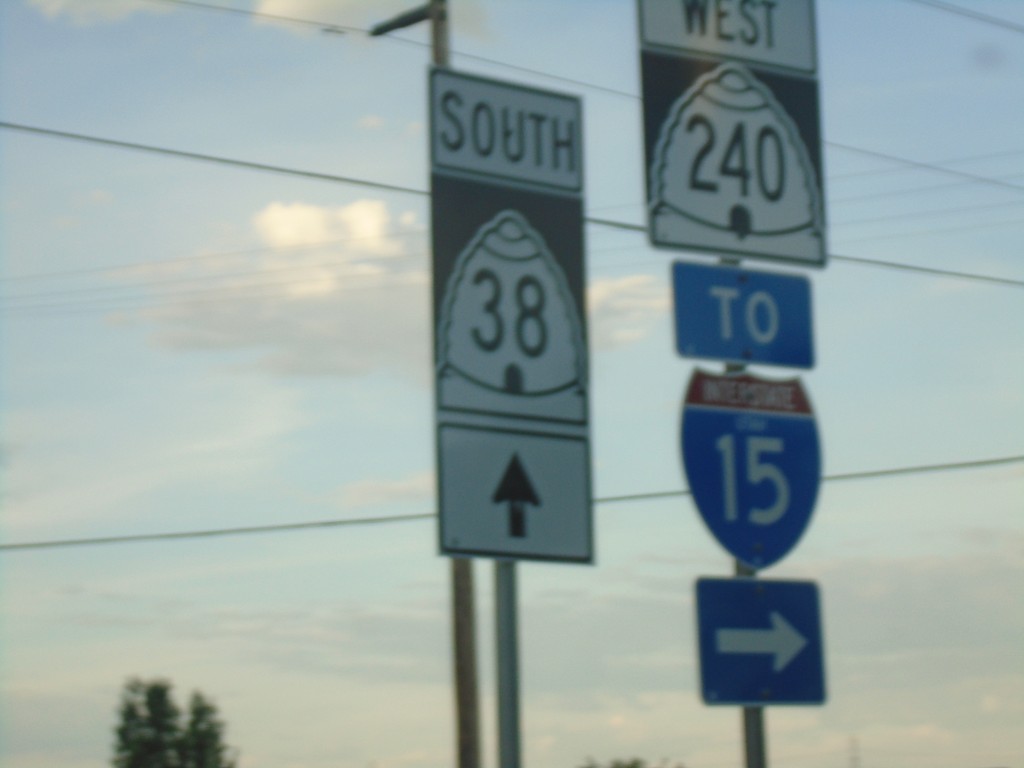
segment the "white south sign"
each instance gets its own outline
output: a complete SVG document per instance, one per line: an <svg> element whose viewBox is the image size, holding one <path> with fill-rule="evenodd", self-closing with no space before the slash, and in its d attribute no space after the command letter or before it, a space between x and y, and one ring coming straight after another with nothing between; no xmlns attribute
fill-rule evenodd
<svg viewBox="0 0 1024 768"><path fill-rule="evenodd" d="M434 264L435 383L441 551L447 554L586 562L592 560L587 347L583 317L581 113L578 99L437 69L431 77L432 208Z"/></svg>

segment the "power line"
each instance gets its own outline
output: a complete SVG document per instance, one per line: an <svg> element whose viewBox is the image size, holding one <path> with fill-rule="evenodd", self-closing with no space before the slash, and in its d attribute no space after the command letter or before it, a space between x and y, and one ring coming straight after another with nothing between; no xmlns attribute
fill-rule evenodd
<svg viewBox="0 0 1024 768"><path fill-rule="evenodd" d="M229 259L234 257L307 250L315 250L353 243L362 240L373 240L378 236L369 236L338 238L330 240L289 245L265 246L240 250L206 253L190 256L181 256L153 261L149 260L128 262L69 270L26 274L0 276L0 285L9 282L55 280L101 274L110 275L142 267L158 266L163 267ZM385 233L385 237L404 237L428 233L426 229L410 230L392 230Z"/></svg>
<svg viewBox="0 0 1024 768"><path fill-rule="evenodd" d="M907 264L840 255L830 254L828 259L835 261L854 263L945 277L970 280L1013 287L1024 287L1024 280L985 275L933 268ZM644 232L648 231L644 225L633 224L604 219L587 218L588 223L604 226L627 231Z"/></svg>
<svg viewBox="0 0 1024 768"><path fill-rule="evenodd" d="M30 305L0 307L0 311L10 319L32 318L46 316L78 315L83 313L127 311L138 308L172 305L187 302L191 304L214 303L221 307L226 300L245 301L279 297L282 288L308 283L311 278L296 278L273 281L264 281L250 285L184 289L180 291L163 291L152 296L102 296L75 301L41 303ZM971 281L1016 288L1024 288L1024 280L986 275L857 257L832 254L830 260L865 266ZM647 231L640 225L629 225L616 222L616 227L639 232ZM386 275L344 275L345 280L360 278L388 277ZM293 267L302 270L308 267Z"/></svg>
<svg viewBox="0 0 1024 768"><path fill-rule="evenodd" d="M89 134L51 129L6 121L0 121L0 128L39 135L175 157L320 180L344 183L417 195L429 195L426 190L332 174L303 170L257 162L174 149L153 145L106 138ZM834 142L826 143L839 149L904 165L916 169L932 171L954 176L969 182L1024 192L1024 185L1011 183L1004 178L995 178L964 172L930 163L903 158L888 154Z"/></svg>
<svg viewBox="0 0 1024 768"><path fill-rule="evenodd" d="M960 232L976 230L986 230L998 227L1009 226L1020 226L1024 221L1018 216L1017 218L979 224L961 225L952 227L919 229L910 231L854 237L841 238L846 243L861 243L882 240L892 240L911 237L931 236L955 232Z"/></svg>
<svg viewBox="0 0 1024 768"><path fill-rule="evenodd" d="M193 0L147 0L151 2L175 5L203 10L218 11L285 23L298 24L320 28L326 31L339 31L369 34L369 30L357 27L340 25L308 19L280 16L241 9L231 8L209 3L197 2ZM464 59L492 65L602 92L631 99L640 98L634 93L551 73L479 55L452 50L452 56ZM387 35L384 39L395 43L427 49L431 44L394 35Z"/></svg>
<svg viewBox="0 0 1024 768"><path fill-rule="evenodd" d="M1024 186L1000 179L988 177L948 168L933 164L904 158L873 150L864 149L832 141L828 141L828 146L862 155L897 163L912 168L937 172L957 177L973 182L1019 191L1024 191Z"/></svg>
<svg viewBox="0 0 1024 768"><path fill-rule="evenodd" d="M953 188L971 185L973 181L960 180L938 184L933 184L926 186L919 186L882 192L874 192L848 196L830 196L829 201L831 205L855 203L865 201L877 202L878 200L912 194L928 193L944 191ZM1023 174L1019 172L1000 176L992 177L1001 181L1008 181L1021 178Z"/></svg>
<svg viewBox="0 0 1024 768"><path fill-rule="evenodd" d="M369 33L362 28L342 26L314 20L280 16L242 9L229 8L214 4L198 2L194 0L148 0L154 2L225 12L290 23L304 24L321 28L335 28L351 32ZM640 99L638 94L590 82L562 76L487 57L453 51L453 55L514 70L632 99ZM925 6L992 24L1011 31L1024 32L1024 25L1019 25L998 17L973 11L939 0L908 0ZM960 175L972 181L999 184L999 182L972 174L963 174L937 165L908 160L877 152L857 148L826 140L827 145L910 166ZM389 36L385 39L426 48L430 47L428 43L408 40L402 37ZM1017 185L1007 184L1009 188L1024 189Z"/></svg>
<svg viewBox="0 0 1024 768"><path fill-rule="evenodd" d="M951 208L927 211L918 211L907 213L888 214L880 216L868 217L844 221L836 221L834 217L829 222L832 227L860 226L866 224L881 223L891 221L904 221L910 219L940 216L944 217L964 213L974 213L999 209L1020 207L1024 204L1024 200L1017 201Z"/></svg>
<svg viewBox="0 0 1024 768"><path fill-rule="evenodd" d="M435 518L435 513L417 513L415 514L314 521L258 526L251 526L193 531L115 536L8 544L0 544L0 551L11 551L101 545L106 544L210 538L261 533L276 533L290 531L392 523Z"/></svg>
<svg viewBox="0 0 1024 768"><path fill-rule="evenodd" d="M345 176L300 170L287 167L172 149L133 142L127 142L77 133L49 129L4 121L0 121L0 127L32 134L78 141L206 162L314 179L421 196L429 196L427 190ZM953 174L981 183L990 183L1024 192L1024 187L937 167L922 163L845 145L837 145L842 148L914 166ZM646 232L645 226L586 216L587 223L623 230ZM1024 285L1024 281L1018 281L982 275L972 275L971 279L1005 285ZM893 263L892 268L926 272L937 275L948 273L944 270L928 269ZM947 276L960 277L964 274L950 271ZM836 256L836 260L846 260L846 257Z"/></svg>
<svg viewBox="0 0 1024 768"><path fill-rule="evenodd" d="M1005 150L980 155L962 156L940 160L932 161L934 165L943 166L971 163L999 158L1016 157L1024 154L1024 150ZM876 169L834 174L828 177L828 182L842 181L865 176L890 175L905 172L906 168L889 168L885 169Z"/></svg>
<svg viewBox="0 0 1024 768"><path fill-rule="evenodd" d="M822 478L827 481L837 482L870 479L876 479L904 475L979 469L1024 462L1024 455L1011 456L969 461L913 466L883 470L870 470L830 475Z"/></svg>
<svg viewBox="0 0 1024 768"><path fill-rule="evenodd" d="M267 534L314 529L349 527L429 520L438 517L436 512L399 515L350 518L190 531L27 542L0 544L0 551L21 551L118 544L210 538L263 533ZM1024 455L987 459L843 473L822 477L823 482L836 482L886 478L919 474L980 469L1024 462ZM689 496L691 492L686 489L616 495L593 499L594 504L611 504L648 501Z"/></svg>
<svg viewBox="0 0 1024 768"><path fill-rule="evenodd" d="M275 22L313 27L330 32L350 32L368 34L369 30L361 28L310 19L272 14L245 9L234 8L192 0L147 0L157 3L250 17ZM453 55L524 72L630 98L638 98L636 94L585 81L578 80L541 71L482 56L453 51ZM907 0L935 9L959 15L1012 31L1024 32L1024 26L1003 18L970 10L950 3L937 0ZM403 44L424 48L431 46L427 43L390 35L386 39Z"/></svg>
<svg viewBox="0 0 1024 768"><path fill-rule="evenodd" d="M21 302L58 297L91 295L137 289L150 289L159 290L168 285L204 283L240 278L261 277L272 273L338 269L367 262L372 254L365 254L353 262L347 262L335 257L304 263L262 267L256 271L252 270L220 272L200 275L151 278L143 278L126 285L100 285L4 295L0 296L0 303ZM297 249L314 250L345 245L362 240L373 240L373 236L353 238L346 238L319 244L288 247L274 247L222 254L209 254L199 257L183 257L154 262L137 262L129 266L101 268L94 270L78 270L56 274L57 279L71 275L96 273L112 275L131 269L154 267L221 260L236 255ZM410 230L388 233L388 237L423 235L427 230ZM125 298L125 296L95 296L104 300ZM6 307L15 309L34 308L38 305ZM357 275L343 274L347 278Z"/></svg>
<svg viewBox="0 0 1024 768"><path fill-rule="evenodd" d="M129 311L133 309L173 305L187 302L191 305L212 303L222 307L226 301L252 301L279 297L282 288L303 285L313 278L301 278L267 281L241 286L220 286L164 291L152 295L104 296L62 302L58 301L28 305L0 307L0 312L6 315L10 320L75 315L84 313ZM830 259L854 264L1011 287L1024 288L1024 280L985 275L841 255L831 255ZM359 278L366 279L388 276L355 274L343 276L346 280ZM630 230L645 231L641 225L627 225Z"/></svg>
<svg viewBox="0 0 1024 768"><path fill-rule="evenodd" d="M975 281L1012 287L1024 287L1024 280L992 276L926 267L917 265L903 264L859 257L831 255L829 259L867 266L952 278Z"/></svg>
<svg viewBox="0 0 1024 768"><path fill-rule="evenodd" d="M182 300L227 294L236 299L255 299L276 294L262 292L250 293L254 289L301 285L311 278L229 285L222 282L231 278L261 278L270 273L295 273L343 268L347 264L334 258L312 262L241 271L222 272L187 277L145 278L126 285L94 286L61 289L0 296L1 312L37 315L40 310L79 310L104 309L109 302L128 302L127 310L140 301L152 307L152 299ZM137 267L177 265L220 260L239 256L297 250L313 250L354 243L374 237L350 237L315 243L270 247L175 258L156 262L134 262L115 266L0 278L0 284L8 280L56 279L80 275L113 274ZM976 274L853 257L832 256L849 262L896 269L906 269L968 280L980 280L1013 286L1021 284L1018 280ZM885 216L840 223L833 222L833 226L846 226L916 217L933 216L1019 206L1024 203L1012 203L966 207L898 216ZM855 239L854 242L978 228L1018 223L1014 220L965 227L892 234ZM426 234L426 230L390 231L387 237L402 237ZM154 296L121 294L138 289L157 291ZM348 279L365 275L332 272L333 276ZM191 285L183 290L163 290L166 285ZM608 225L620 223L594 218L591 222ZM632 231L641 231L643 227L636 225L622 225ZM201 288L201 284L215 282L222 283L212 288ZM71 297L84 296L83 302ZM38 301L55 297L55 301Z"/></svg>
<svg viewBox="0 0 1024 768"><path fill-rule="evenodd" d="M317 277L297 277L280 280L261 281L243 285L220 285L161 291L153 295L103 296L60 302L47 302L29 305L0 307L0 312L16 317L37 316L39 311L66 310L71 312L118 311L144 307L148 309L157 306L173 305L187 302L191 305L213 303L223 307L225 300L254 300L280 297L282 289L310 284L316 281ZM380 273L355 273L334 275L343 281L381 279L385 281L394 276ZM307 267L293 267L292 269L304 269Z"/></svg>
<svg viewBox="0 0 1024 768"><path fill-rule="evenodd" d="M141 295L124 296L117 293L141 288L160 291L156 298L203 296L222 291L238 298L257 298L268 294L248 294L251 289L298 285L307 281L303 278L238 285L223 285L208 289L197 287L187 288L183 291L163 291L163 286L214 282L234 278L263 277L269 273L300 272L344 267L345 263L333 259L251 270L191 276L140 280L125 286L91 286L0 296L0 301L5 305L1 311L35 313L39 310L89 308L110 302L146 302L148 297ZM157 262L143 262L55 273L11 277L6 280L50 279L85 274L114 274L128 269L153 265L160 266L217 260L235 256L294 250L311 250L354 243L374 237L355 237L291 246L281 246L176 258ZM1020 206L1024 201L992 205L965 207L903 215L890 215L845 222L833 222L833 226L849 226L917 217L934 216ZM990 227L1005 224L1017 224L1018 220L962 227L922 230L917 232L888 234L857 239L853 242ZM985 279L1008 285L1018 285L1017 280L915 266L918 271L926 270L931 274L974 280ZM832 256L846 261L898 269L913 265L900 265L878 260ZM75 299L28 304L21 303L54 297L58 299L82 295L93 297L78 303ZM386 233L389 238L426 234L426 229ZM613 223L601 218L593 222L607 225ZM363 275L341 274L346 279ZM630 230L643 228L636 225L629 225ZM245 296L239 297L239 290L245 291Z"/></svg>
<svg viewBox="0 0 1024 768"><path fill-rule="evenodd" d="M381 182L373 182L352 177L296 169L262 163L229 158L132 142L117 140L77 133L50 129L10 122L0 121L0 128L21 131L27 133L157 154L174 157L287 175L326 181L342 183L409 194L424 195L429 193L424 190Z"/></svg>
<svg viewBox="0 0 1024 768"><path fill-rule="evenodd" d="M213 11L265 20L280 23L313 27L325 32L341 33L350 32L366 32L359 28L307 19L273 14L246 9L234 8L191 0L147 0L150 2Z"/></svg>
<svg viewBox="0 0 1024 768"><path fill-rule="evenodd" d="M1012 32L1024 33L1024 24L1019 24L1006 19L972 10L950 3L939 0L905 0L914 3L989 24Z"/></svg>

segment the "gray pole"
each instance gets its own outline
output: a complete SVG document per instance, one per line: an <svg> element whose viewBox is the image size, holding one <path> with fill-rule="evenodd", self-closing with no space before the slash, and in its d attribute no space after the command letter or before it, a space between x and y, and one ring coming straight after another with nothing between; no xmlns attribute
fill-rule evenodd
<svg viewBox="0 0 1024 768"><path fill-rule="evenodd" d="M767 768L766 735L764 721L764 707L742 707L742 719L745 755L745 768ZM734 563L734 576L756 578L756 570L747 566L737 559ZM746 364L726 363L726 373L739 373L746 369ZM740 267L740 258L721 258L720 263L726 266Z"/></svg>
<svg viewBox="0 0 1024 768"><path fill-rule="evenodd" d="M447 0L430 0L429 7L429 14L431 22L433 63L440 67L448 67L450 62L449 33L449 28L447 10Z"/></svg>
<svg viewBox="0 0 1024 768"><path fill-rule="evenodd" d="M764 720L764 708L756 706L743 707L742 715L745 751L745 768L767 768L766 734ZM735 576L756 578L756 571L737 560L735 560Z"/></svg>
<svg viewBox="0 0 1024 768"><path fill-rule="evenodd" d="M518 641L516 579L515 561L495 561L496 636L497 644L498 701L499 768L520 768L520 719L518 665Z"/></svg>
<svg viewBox="0 0 1024 768"><path fill-rule="evenodd" d="M473 572L471 559L452 557L450 561L451 598L457 743L457 768L480 768L479 710L475 640L475 618ZM427 20L431 21L432 61L436 67L449 67L449 30L446 0L429 0L427 3L374 26L370 32L371 36L377 36Z"/></svg>
<svg viewBox="0 0 1024 768"><path fill-rule="evenodd" d="M451 558L451 581L454 651L454 676L456 703L458 768L480 768L480 736L476 649L475 638L475 610L472 560L465 558ZM430 0L429 5L432 39L432 59L436 67L448 67L450 62L449 27L446 0Z"/></svg>
<svg viewBox="0 0 1024 768"><path fill-rule="evenodd" d="M465 558L451 558L452 626L453 630L454 668L458 768L480 768L479 710L475 640L475 617L472 561Z"/></svg>

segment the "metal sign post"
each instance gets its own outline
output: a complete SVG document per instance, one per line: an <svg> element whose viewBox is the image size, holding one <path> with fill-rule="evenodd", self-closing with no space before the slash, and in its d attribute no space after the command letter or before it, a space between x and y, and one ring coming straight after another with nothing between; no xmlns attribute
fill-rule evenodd
<svg viewBox="0 0 1024 768"><path fill-rule="evenodd" d="M767 768L767 743L765 723L765 714L763 706L743 706L742 711L742 727L744 739L745 768ZM756 578L756 571L738 559L734 561L734 576Z"/></svg>
<svg viewBox="0 0 1024 768"><path fill-rule="evenodd" d="M517 768L521 765L520 748L520 715L519 692L517 598L516 565L514 561L498 560L494 563L495 575L496 625L497 655L499 762L499 768Z"/></svg>

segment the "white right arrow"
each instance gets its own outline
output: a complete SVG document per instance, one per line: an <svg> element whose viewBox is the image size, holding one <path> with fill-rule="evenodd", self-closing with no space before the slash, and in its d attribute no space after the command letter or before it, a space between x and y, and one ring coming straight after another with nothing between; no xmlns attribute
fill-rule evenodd
<svg viewBox="0 0 1024 768"><path fill-rule="evenodd" d="M780 672L796 657L807 644L807 640L778 613L773 611L770 615L772 629L720 629L716 631L716 644L718 653L735 654L766 654L774 656L773 671Z"/></svg>

